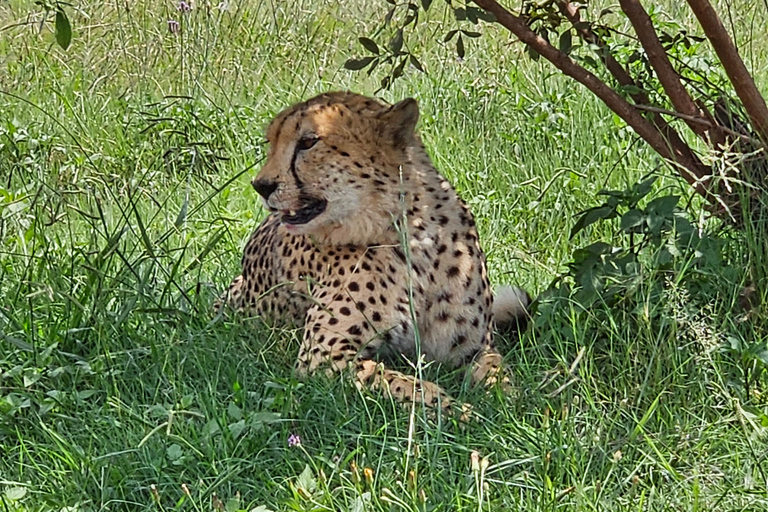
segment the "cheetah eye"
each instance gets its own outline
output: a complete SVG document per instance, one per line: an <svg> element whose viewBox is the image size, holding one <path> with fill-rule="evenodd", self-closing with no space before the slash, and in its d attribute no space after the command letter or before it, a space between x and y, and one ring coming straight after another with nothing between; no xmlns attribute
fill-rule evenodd
<svg viewBox="0 0 768 512"><path fill-rule="evenodd" d="M296 146L297 150L307 150L313 147L319 140L318 136L312 135L305 135L300 138Z"/></svg>

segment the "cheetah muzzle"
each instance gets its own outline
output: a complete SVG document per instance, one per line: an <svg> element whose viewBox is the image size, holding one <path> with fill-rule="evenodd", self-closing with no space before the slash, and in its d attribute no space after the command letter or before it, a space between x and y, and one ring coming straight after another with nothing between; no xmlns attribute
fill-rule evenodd
<svg viewBox="0 0 768 512"><path fill-rule="evenodd" d="M216 305L263 317L273 324L293 324L304 329L296 367L300 375L317 371L351 372L358 386L379 389L404 402L415 401L452 411L452 399L438 385L397 372L375 361L379 353L398 354L441 362L451 366L470 366L473 383L504 384L507 380L502 358L492 343L494 316L497 323L524 324L530 297L521 289L505 287L492 294L484 256L472 214L447 180L436 171L415 130L419 105L411 98L390 106L374 99L344 91L320 95L282 111L270 124L266 134L270 147L266 160L253 184L270 212L246 243L241 273ZM417 353L417 333L421 352Z"/></svg>

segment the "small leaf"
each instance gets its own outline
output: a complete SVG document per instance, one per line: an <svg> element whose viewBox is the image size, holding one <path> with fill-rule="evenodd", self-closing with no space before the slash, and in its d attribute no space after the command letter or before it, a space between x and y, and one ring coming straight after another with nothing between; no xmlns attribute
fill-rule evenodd
<svg viewBox="0 0 768 512"><path fill-rule="evenodd" d="M425 11L427 11L430 7L432 3L432 0L421 0L422 9Z"/></svg>
<svg viewBox="0 0 768 512"><path fill-rule="evenodd" d="M456 47L457 54L460 59L463 59L465 55L465 50L463 40L461 35L460 34L457 40Z"/></svg>
<svg viewBox="0 0 768 512"><path fill-rule="evenodd" d="M559 50L566 55L570 54L572 47L572 34L570 28L560 35L559 42Z"/></svg>
<svg viewBox="0 0 768 512"><path fill-rule="evenodd" d="M400 78L398 77L402 76L405 64L409 61L407 57L402 59L398 65L394 70L392 74L393 79Z"/></svg>
<svg viewBox="0 0 768 512"><path fill-rule="evenodd" d="M390 42L389 47L393 54L399 55L402 48L403 42L403 31L401 27L396 33Z"/></svg>
<svg viewBox="0 0 768 512"><path fill-rule="evenodd" d="M233 439L237 439L243 432L246 428L246 424L245 420L241 420L234 423L228 425L229 431L233 438Z"/></svg>
<svg viewBox="0 0 768 512"><path fill-rule="evenodd" d="M637 227L645 222L645 215L642 211L633 208L628 211L622 215L620 225L621 229L625 231L629 231L633 228Z"/></svg>
<svg viewBox="0 0 768 512"><path fill-rule="evenodd" d="M253 413L249 417L249 423L251 427L257 426L261 424L268 423L272 423L280 420L281 417L279 413L265 411Z"/></svg>
<svg viewBox="0 0 768 512"><path fill-rule="evenodd" d="M478 18L477 14L479 10L479 9L471 7L467 7L466 10L466 15L468 20L473 24L477 24L478 22Z"/></svg>
<svg viewBox="0 0 768 512"><path fill-rule="evenodd" d="M368 76L372 76L371 75L376 68L377 68L381 61L381 60L382 59L376 58L370 66L366 72Z"/></svg>
<svg viewBox="0 0 768 512"><path fill-rule="evenodd" d="M481 34L480 32L472 31L461 30L462 34L463 34L468 37L472 38L476 38L481 36Z"/></svg>
<svg viewBox="0 0 768 512"><path fill-rule="evenodd" d="M307 464L302 472L299 476L296 483L298 488L303 489L309 496L317 489L317 484L311 469L309 465Z"/></svg>
<svg viewBox="0 0 768 512"><path fill-rule="evenodd" d="M172 444L166 449L166 454L169 460L173 462L179 460L183 455L183 451L180 445L176 444Z"/></svg>
<svg viewBox="0 0 768 512"><path fill-rule="evenodd" d="M637 51L633 51L630 55L627 60L628 63L632 63L637 61L641 59L642 58L641 54Z"/></svg>
<svg viewBox="0 0 768 512"><path fill-rule="evenodd" d="M424 68L415 56L411 54L410 59L411 65L413 65L418 71L423 72L424 72Z"/></svg>
<svg viewBox="0 0 768 512"><path fill-rule="evenodd" d="M526 46L526 51L531 59L535 62L539 59L540 55L534 48L530 46Z"/></svg>
<svg viewBox="0 0 768 512"><path fill-rule="evenodd" d="M454 15L456 20L459 21L464 21L466 18L466 12L464 8L455 8L454 11Z"/></svg>
<svg viewBox="0 0 768 512"><path fill-rule="evenodd" d="M391 21L393 17L395 10L394 6L393 8L388 11L385 17L384 21L384 25L387 26Z"/></svg>
<svg viewBox="0 0 768 512"><path fill-rule="evenodd" d="M235 420L239 420L242 419L243 415L242 411L234 402L230 402L228 406L227 411L229 417Z"/></svg>
<svg viewBox="0 0 768 512"><path fill-rule="evenodd" d="M649 202L645 209L649 212L652 212L663 217L670 217L679 201L680 197L675 195L669 195L656 198Z"/></svg>
<svg viewBox="0 0 768 512"><path fill-rule="evenodd" d="M482 20L489 23L493 23L497 21L497 20L496 16L492 13L491 12L480 9L478 9L477 17L481 20Z"/></svg>
<svg viewBox="0 0 768 512"><path fill-rule="evenodd" d="M86 400L96 394L96 390L90 389L86 389L88 390L83 390L76 392L76 396L78 400Z"/></svg>
<svg viewBox="0 0 768 512"><path fill-rule="evenodd" d="M458 32L458 30L450 30L445 36L443 42L449 42Z"/></svg>
<svg viewBox="0 0 768 512"><path fill-rule="evenodd" d="M658 177L652 177L634 186L631 191L633 199L635 202L646 196L651 190L653 185L656 181Z"/></svg>
<svg viewBox="0 0 768 512"><path fill-rule="evenodd" d="M210 438L216 435L220 434L220 427L218 423L215 419L212 419L203 426L202 433L203 438Z"/></svg>
<svg viewBox="0 0 768 512"><path fill-rule="evenodd" d="M65 12L61 10L56 12L55 23L55 37L58 44L63 50L67 50L71 41L71 25Z"/></svg>
<svg viewBox="0 0 768 512"><path fill-rule="evenodd" d="M362 69L369 65L376 57L369 56L359 59L352 58L347 60L344 64L344 68L349 70L353 70L357 71Z"/></svg>
<svg viewBox="0 0 768 512"><path fill-rule="evenodd" d="M592 224L601 220L616 217L616 210L608 206L593 207L585 211L573 227L570 234L570 238L573 238L576 234Z"/></svg>
<svg viewBox="0 0 768 512"><path fill-rule="evenodd" d="M231 498L226 502L225 507L225 511L228 512L237 512L241 510L240 505L240 499L236 498Z"/></svg>
<svg viewBox="0 0 768 512"><path fill-rule="evenodd" d="M372 53L379 55L380 51L377 44L371 39L364 37L359 37L359 41L363 46L365 48Z"/></svg>
<svg viewBox="0 0 768 512"><path fill-rule="evenodd" d="M23 487L10 487L5 490L4 494L6 499L11 502L18 501L24 498L27 493L27 489ZM12 505L11 510L16 510Z"/></svg>

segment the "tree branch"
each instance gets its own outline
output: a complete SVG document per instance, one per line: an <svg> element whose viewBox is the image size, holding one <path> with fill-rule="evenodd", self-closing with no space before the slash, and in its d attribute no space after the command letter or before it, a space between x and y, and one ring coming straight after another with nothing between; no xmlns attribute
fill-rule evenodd
<svg viewBox="0 0 768 512"><path fill-rule="evenodd" d="M693 132L706 141L712 143L715 148L721 145L726 141L724 135L708 123L693 122L692 119L699 118L706 120L707 116L701 111L681 82L679 75L670 62L666 51L663 47L657 35L651 19L638 0L619 0L620 6L632 24L640 42L665 92L676 110L685 116L683 118Z"/></svg>
<svg viewBox="0 0 768 512"><path fill-rule="evenodd" d="M759 140L755 139L737 131L720 125L715 125L709 120L696 116L690 116L678 112L656 107L650 105L636 104L635 108L654 113L667 115L685 120L685 121L694 123L701 124L707 127L717 126L721 130L734 138L750 144L756 148L760 148L764 147L763 143Z"/></svg>
<svg viewBox="0 0 768 512"><path fill-rule="evenodd" d="M719 59L738 96L742 102L754 128L763 142L768 143L768 106L756 86L753 78L750 74L716 12L708 0L686 0L697 18Z"/></svg>
<svg viewBox="0 0 768 512"><path fill-rule="evenodd" d="M686 151L681 148L675 148L665 139L657 128L643 116L630 104L593 74L551 45L548 41L531 30L522 18L514 15L494 0L473 0L479 7L493 14L500 24L563 72L586 87L599 98L631 127L661 156L667 160L679 164L682 168L680 174L697 192L711 202L716 202L716 198L707 189L711 175L711 169L701 163L690 150Z"/></svg>

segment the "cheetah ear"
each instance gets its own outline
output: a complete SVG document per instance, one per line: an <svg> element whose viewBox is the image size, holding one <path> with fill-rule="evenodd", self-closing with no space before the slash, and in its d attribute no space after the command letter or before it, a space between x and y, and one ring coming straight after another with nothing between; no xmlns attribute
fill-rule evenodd
<svg viewBox="0 0 768 512"><path fill-rule="evenodd" d="M395 104L385 111L379 116L382 138L387 142L398 148L405 148L412 145L415 131L415 127L419 117L418 103L415 99L409 98Z"/></svg>

